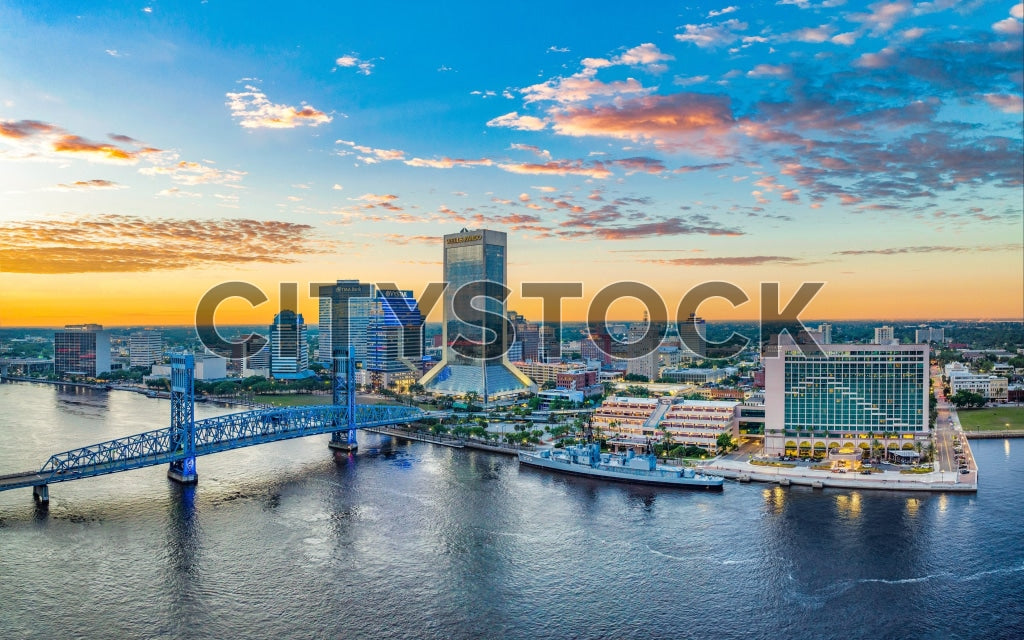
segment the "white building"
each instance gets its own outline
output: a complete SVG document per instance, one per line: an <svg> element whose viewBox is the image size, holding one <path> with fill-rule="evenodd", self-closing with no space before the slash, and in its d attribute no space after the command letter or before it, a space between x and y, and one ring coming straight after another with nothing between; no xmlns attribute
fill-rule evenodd
<svg viewBox="0 0 1024 640"><path fill-rule="evenodd" d="M895 338L894 334L894 330L892 326L881 326L874 329L874 339L873 344L880 345L885 345L898 344L898 342Z"/></svg>
<svg viewBox="0 0 1024 640"><path fill-rule="evenodd" d="M965 391L981 395L991 402L1008 402L1008 382L1006 378L985 374L976 374L960 371L953 371L949 378L950 390L953 395L961 391Z"/></svg>
<svg viewBox="0 0 1024 640"><path fill-rule="evenodd" d="M936 342L941 343L944 341L944 328L929 328L919 329L915 330L915 342L920 343Z"/></svg>
<svg viewBox="0 0 1024 640"><path fill-rule="evenodd" d="M129 340L129 363L131 367L148 367L163 361L163 337L161 331L145 330L131 333Z"/></svg>

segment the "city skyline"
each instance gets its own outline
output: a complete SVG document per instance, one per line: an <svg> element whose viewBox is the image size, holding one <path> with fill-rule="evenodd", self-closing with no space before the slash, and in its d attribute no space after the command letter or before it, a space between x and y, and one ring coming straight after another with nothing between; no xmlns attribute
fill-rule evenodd
<svg viewBox="0 0 1024 640"><path fill-rule="evenodd" d="M759 282L780 282L784 304L805 280L828 283L800 318L847 320L1022 319L1024 302L1022 247L1022 5L1014 2L825 3L785 0L769 4L628 8L606 3L584 12L551 5L432 7L320 9L246 5L247 14L209 3L186 7L0 3L0 155L0 326L52 326L88 322L110 325L189 325L202 294L219 283L238 280L259 285L271 300L255 309L238 299L225 303L217 318L221 324L263 324L278 311L278 282L332 282L341 278L396 285L420 295L427 282L441 281L442 236L464 227L508 232L509 308L539 319L540 300L519 297L519 282L582 281L585 298L564 302L567 321L582 321L593 294L618 279L648 283L674 308L685 292L705 280L733 281L753 299L738 310L721 300L700 307L709 320L757 320ZM623 302L612 308L612 319L639 319L643 308ZM316 316L317 300L301 295L298 313Z"/></svg>

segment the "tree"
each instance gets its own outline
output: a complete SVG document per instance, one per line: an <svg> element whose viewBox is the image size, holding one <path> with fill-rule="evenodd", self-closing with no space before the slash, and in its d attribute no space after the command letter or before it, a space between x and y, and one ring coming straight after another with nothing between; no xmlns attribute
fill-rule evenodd
<svg viewBox="0 0 1024 640"><path fill-rule="evenodd" d="M732 438L731 434L727 432L722 432L718 437L716 443L718 449L722 452L727 452L732 448L733 444Z"/></svg>
<svg viewBox="0 0 1024 640"><path fill-rule="evenodd" d="M964 390L960 390L949 399L957 408L972 407L976 408L985 406L986 398L979 394Z"/></svg>

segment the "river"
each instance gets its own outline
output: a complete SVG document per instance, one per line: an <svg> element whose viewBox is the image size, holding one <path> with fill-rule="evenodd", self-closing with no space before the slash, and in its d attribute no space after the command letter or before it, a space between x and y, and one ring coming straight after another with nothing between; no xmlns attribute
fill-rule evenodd
<svg viewBox="0 0 1024 640"><path fill-rule="evenodd" d="M359 453L333 458L324 435L198 458L199 485L183 488L167 480L163 466L50 486L50 509L37 511L28 488L0 493L0 630L4 638L872 638L1024 638L1024 440L989 440L972 444L982 472L977 495L825 490L727 482L723 493L711 493L606 484L519 467L512 457L362 434ZM51 453L167 425L170 403L127 392L9 383L0 385L0 474L39 468ZM197 418L228 411L199 404Z"/></svg>

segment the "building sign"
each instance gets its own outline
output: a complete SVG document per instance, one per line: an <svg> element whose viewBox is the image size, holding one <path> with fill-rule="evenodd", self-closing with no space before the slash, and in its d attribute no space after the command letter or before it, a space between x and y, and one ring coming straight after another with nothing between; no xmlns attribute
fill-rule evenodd
<svg viewBox="0 0 1024 640"><path fill-rule="evenodd" d="M475 234L475 235L455 237L447 238L445 243L448 245L466 243L470 242L474 242L482 240L482 234Z"/></svg>

